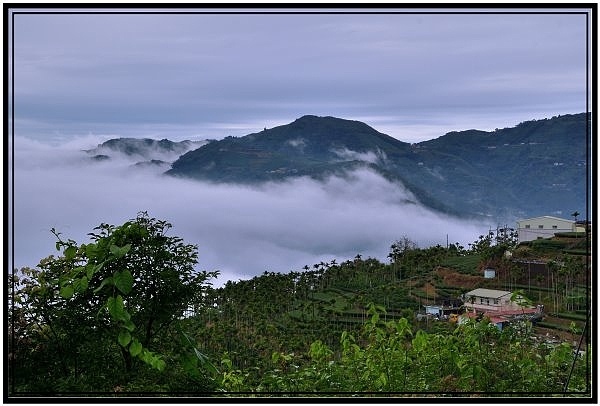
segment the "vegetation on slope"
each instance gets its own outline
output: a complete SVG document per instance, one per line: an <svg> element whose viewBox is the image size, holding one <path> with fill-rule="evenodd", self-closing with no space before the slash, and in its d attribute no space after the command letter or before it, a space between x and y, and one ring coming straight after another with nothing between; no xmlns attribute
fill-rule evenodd
<svg viewBox="0 0 600 406"><path fill-rule="evenodd" d="M426 304L452 300L474 287L520 288L535 301L536 293L554 317L569 316L566 332L573 339L582 335L585 321L572 315L586 310L586 303L574 297L585 292L586 260L533 243L527 247L527 259L541 254L553 260L546 276L532 278L515 259L519 258L514 234L507 230L479 237L468 249L457 244L419 248L406 236L391 244L388 264L359 255L342 263L324 262L297 272L269 273L212 289L209 282L216 273L191 271L197 260L196 247L166 234L170 225L142 214L119 227L102 224L91 235L91 243L79 244L56 233L59 256L44 258L36 269L23 269L14 273L11 285L9 359L10 395L151 393L172 395L225 396L229 394L282 395L370 394L423 395L512 393L527 396L542 392L584 397L590 393L591 346L586 338L584 358L574 358L572 343L548 343L534 334L537 327L530 324L515 325L500 331L486 320L459 325L416 320L415 315ZM498 279L486 281L480 272L487 265L498 269ZM513 252L513 259L504 255L507 250Z"/></svg>

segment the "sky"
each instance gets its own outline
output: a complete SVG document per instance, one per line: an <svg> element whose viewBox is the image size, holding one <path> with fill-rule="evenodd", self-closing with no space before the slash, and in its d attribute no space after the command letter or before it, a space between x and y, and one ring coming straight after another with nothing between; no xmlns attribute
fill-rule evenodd
<svg viewBox="0 0 600 406"><path fill-rule="evenodd" d="M400 185L363 169L347 179L333 177L321 183L304 177L253 188L237 185L218 185L166 177L152 168L134 169L132 159L120 156L109 162L92 163L83 151L116 136L201 140L243 135L291 122L306 114L358 120L405 142L418 142L438 137L452 130L509 128L523 121L586 111L586 14L415 13L403 14L327 14L317 8L318 13L196 14L14 14L14 37L8 42L14 54L14 137L9 137L9 176L14 176L14 191L9 187L8 207L12 261L11 267L35 266L40 259L55 252L51 227L80 243L87 242L87 234L102 222L119 225L143 211L173 224L172 233L199 247L199 269L222 271L217 286L227 280L246 279L266 271L281 272L296 271L321 261L352 259L357 254L385 261L393 240L408 236L421 247L450 242L467 244L497 225L451 218L405 201L414 198Z"/></svg>
<svg viewBox="0 0 600 406"><path fill-rule="evenodd" d="M15 132L20 135L57 142L86 134L179 139L219 139L229 135L241 136L269 127L286 124L306 114L361 120L378 130L406 142L417 142L438 137L452 130L509 128L523 121L586 111L586 14L506 14L487 12L472 14L425 14L416 9L404 9L405 14L366 14L328 14L318 8L307 14L258 13L194 14L148 14L137 8L138 14L14 14Z"/></svg>

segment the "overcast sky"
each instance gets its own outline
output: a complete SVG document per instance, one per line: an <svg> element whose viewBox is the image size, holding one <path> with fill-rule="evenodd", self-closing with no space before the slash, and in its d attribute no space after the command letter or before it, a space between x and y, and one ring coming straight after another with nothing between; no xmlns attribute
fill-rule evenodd
<svg viewBox="0 0 600 406"><path fill-rule="evenodd" d="M522 121L586 111L586 14L570 14L559 8L559 14L501 14L490 10L474 14L456 13L470 9L451 9L453 13L427 14L405 8L406 14L325 14L322 8L315 14L143 14L134 14L57 14L15 14L14 23L15 134L53 141L80 135L130 136L174 139L219 138L229 135L240 136L269 127L286 124L305 114L355 119L408 143L439 137L449 131L475 128L486 130L513 126Z"/></svg>

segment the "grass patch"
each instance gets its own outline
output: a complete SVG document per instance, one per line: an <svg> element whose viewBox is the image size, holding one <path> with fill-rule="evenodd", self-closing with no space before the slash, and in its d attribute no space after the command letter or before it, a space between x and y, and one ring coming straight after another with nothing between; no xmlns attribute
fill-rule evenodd
<svg viewBox="0 0 600 406"><path fill-rule="evenodd" d="M567 249L569 250L563 250L563 253L567 254L576 255L588 255L591 253L587 250L571 249Z"/></svg>
<svg viewBox="0 0 600 406"><path fill-rule="evenodd" d="M585 233L583 232L557 232L559 233L555 233L556 238L557 237L564 238L583 238L585 237Z"/></svg>
<svg viewBox="0 0 600 406"><path fill-rule="evenodd" d="M536 323L537 326L552 329L563 331L570 332L570 330L569 326L566 326L558 324L542 321Z"/></svg>
<svg viewBox="0 0 600 406"><path fill-rule="evenodd" d="M568 243L563 241L558 240L546 239L539 239L531 241L531 246L535 251L542 252L547 252L560 251L568 247Z"/></svg>
<svg viewBox="0 0 600 406"><path fill-rule="evenodd" d="M477 269L481 261L481 255L472 254L465 256L457 257L453 257L445 259L441 262L442 266L453 269L461 273L473 275L478 275Z"/></svg>
<svg viewBox="0 0 600 406"><path fill-rule="evenodd" d="M582 321L586 321L586 316L584 315L579 314L575 313L550 313L550 316L564 319Z"/></svg>

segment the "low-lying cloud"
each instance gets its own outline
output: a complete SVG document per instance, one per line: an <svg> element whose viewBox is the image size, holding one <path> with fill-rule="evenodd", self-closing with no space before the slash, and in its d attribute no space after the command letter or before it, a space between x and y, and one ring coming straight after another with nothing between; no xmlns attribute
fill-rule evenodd
<svg viewBox="0 0 600 406"><path fill-rule="evenodd" d="M383 151L378 148L376 152L373 151L359 152L347 149L348 148L340 148L332 151L343 160L356 160L376 164L380 163L384 163L387 161L387 157L384 151Z"/></svg>
<svg viewBox="0 0 600 406"><path fill-rule="evenodd" d="M438 244L445 245L446 240L466 244L475 240L488 226L440 215L416 203L416 199L399 184L391 183L368 169L359 170L344 178L332 177L320 182L307 178L296 178L282 183L267 183L258 187L202 182L165 176L154 166L132 166L134 162L123 157L101 161L92 160L83 150L93 148L103 140L87 137L58 147L45 145L16 136L14 160L14 242L14 258L10 265L18 268L37 265L40 259L56 253L51 228L80 243L88 242L88 233L101 223L119 225L146 210L150 216L170 222L173 226L169 233L183 238L185 242L197 245L199 253L198 270L221 270L221 275L215 285L220 285L229 280L246 279L267 271L279 272L300 271L302 267L324 261L352 259L357 254L386 261L390 245L397 239L407 235L421 247Z"/></svg>

